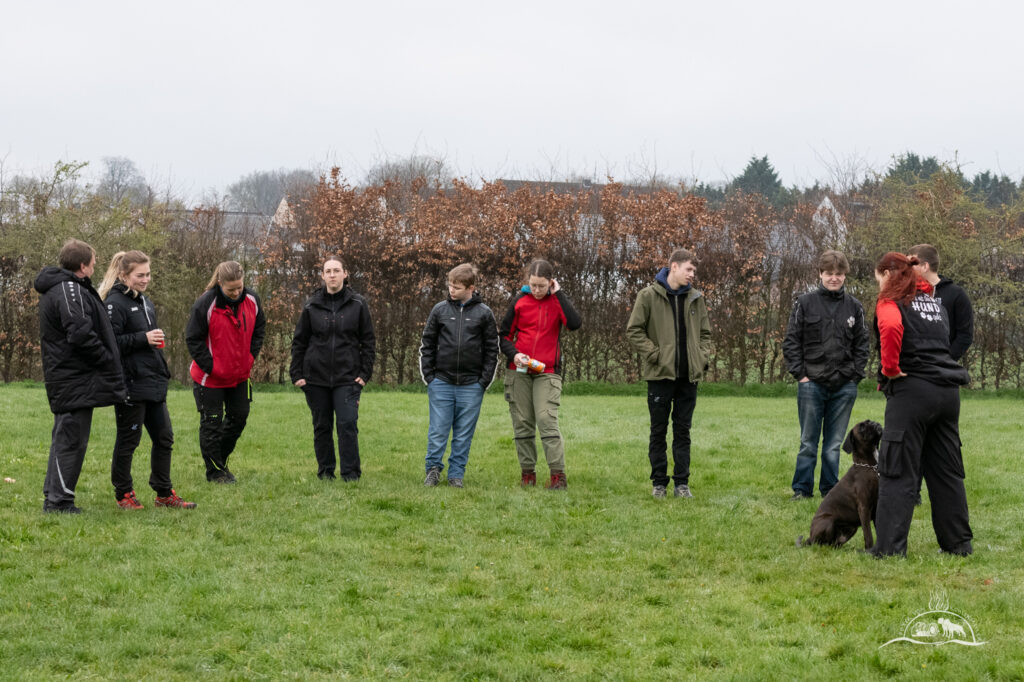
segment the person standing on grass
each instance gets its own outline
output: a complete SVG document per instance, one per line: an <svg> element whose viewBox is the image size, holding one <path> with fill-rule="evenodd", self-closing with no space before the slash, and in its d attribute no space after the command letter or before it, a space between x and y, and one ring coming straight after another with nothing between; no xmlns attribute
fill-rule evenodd
<svg viewBox="0 0 1024 682"><path fill-rule="evenodd" d="M972 305L966 292L949 278L938 274L939 264L939 255L937 249L929 244L918 244L908 249L907 256L916 258L917 264L913 266L915 273L930 284L933 288L935 300L939 302L945 310L949 324L950 356L959 363L973 342L974 326ZM920 483L915 504L921 504Z"/></svg>
<svg viewBox="0 0 1024 682"><path fill-rule="evenodd" d="M428 390L429 408L429 425L424 486L438 486L443 468L443 456L450 434L451 447L447 480L450 487L462 488L472 439L480 412L484 393L494 379L498 352L498 337L495 319L491 310L482 300L474 285L479 272L472 264L464 263L453 268L447 275L448 298L433 307L423 331L420 352L420 372Z"/></svg>
<svg viewBox="0 0 1024 682"><path fill-rule="evenodd" d="M648 406L650 415L649 458L651 466L652 496L664 499L670 479L667 472L667 434L670 415L673 428L674 496L686 498L693 497L689 487L692 414L695 409L699 382L707 369L711 348L711 333L705 297L692 286L696 271L697 260L687 249L677 249L671 254L668 267L661 268L652 284L644 288L637 296L626 329L627 338L641 358L641 377L648 382Z"/></svg>
<svg viewBox="0 0 1024 682"><path fill-rule="evenodd" d="M939 302L946 311L949 325L950 356L959 363L973 342L974 326L972 305L966 292L949 278L938 274L939 264L939 255L937 249L929 244L919 244L910 248L907 253L908 257L916 257L918 263L913 266L915 273L926 281L933 287L935 300Z"/></svg>
<svg viewBox="0 0 1024 682"><path fill-rule="evenodd" d="M251 369L261 349L265 333L265 318L260 300L256 293L244 286L244 273L240 263L226 260L217 266L205 291L194 303L186 329L186 341L192 360L189 373L194 382L193 394L200 417L200 448L206 467L206 481L222 484L233 483L237 480L226 464L246 424L252 398Z"/></svg>
<svg viewBox="0 0 1024 682"><path fill-rule="evenodd" d="M340 257L330 257L324 262L321 275L325 285L315 291L306 302L297 323L291 349L290 377L295 385L303 390L312 415L315 454L318 465L318 479L334 480L336 463L334 440L335 423L338 435L338 460L342 481L357 481L362 476L358 439L358 408L362 389L372 376L375 359L375 334L368 305L365 299L345 284L348 276Z"/></svg>
<svg viewBox="0 0 1024 682"><path fill-rule="evenodd" d="M505 375L505 398L509 405L521 475L521 486L536 486L536 431L540 436L550 473L549 489L567 489L563 441L558 424L558 412L562 387L562 359L560 336L563 326L571 331L579 328L583 321L553 276L553 268L547 260L538 259L531 262L526 271L527 283L511 303L501 323L499 338L501 350L509 360Z"/></svg>
<svg viewBox="0 0 1024 682"><path fill-rule="evenodd" d="M864 376L870 349L862 303L845 291L845 280L850 267L844 253L829 249L818 258L819 286L798 298L791 312L782 348L788 371L798 382L798 412L801 435L795 471L792 481L792 501L813 498L814 475L820 438L822 463L819 483L822 498L838 483L840 450L857 394L857 384Z"/></svg>
<svg viewBox="0 0 1024 682"><path fill-rule="evenodd" d="M134 510L143 509L134 492L131 471L133 455L141 440L143 426L152 440L150 485L156 493L155 506L188 509L196 508L196 504L182 500L173 489L170 474L173 433L166 399L170 374L162 349L165 342L164 332L157 325L156 312L150 300L144 295L151 278L150 260L146 254L137 250L116 253L97 292L106 303L107 312L119 350L122 368L126 377L128 398L115 406L117 433L112 457L111 478L117 503L123 509Z"/></svg>
<svg viewBox="0 0 1024 682"><path fill-rule="evenodd" d="M933 286L914 272L917 258L889 251L877 263L874 274L880 288L875 312L874 333L880 352L879 388L886 396L884 427L878 455L879 486L876 519L876 542L870 553L879 558L906 555L908 535L922 475L926 481L932 509L932 524L942 553L964 556L972 554L972 537L964 482L965 476L959 431L960 387L969 383L968 371L955 361L950 352L948 322L944 308L932 296Z"/></svg>
<svg viewBox="0 0 1024 682"><path fill-rule="evenodd" d="M54 423L44 486L44 513L80 513L81 509L74 504L76 487L89 439L94 408L117 404L126 400L126 390L116 340L101 300L90 280L95 268L95 251L88 243L70 238L59 252L59 267L45 266L33 284L39 295L40 342L45 385Z"/></svg>

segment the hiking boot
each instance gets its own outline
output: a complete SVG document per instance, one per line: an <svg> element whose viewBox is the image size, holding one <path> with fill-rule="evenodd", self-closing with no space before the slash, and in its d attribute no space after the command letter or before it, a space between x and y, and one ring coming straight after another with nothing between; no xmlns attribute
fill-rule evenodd
<svg viewBox="0 0 1024 682"><path fill-rule="evenodd" d="M434 487L438 485L440 480L440 467L433 466L427 472L423 485L427 487Z"/></svg>
<svg viewBox="0 0 1024 682"><path fill-rule="evenodd" d="M667 487L664 485L654 485L652 491L652 496L655 498L666 498Z"/></svg>
<svg viewBox="0 0 1024 682"><path fill-rule="evenodd" d="M567 481L564 472L555 472L551 474L550 481L546 484L545 488L551 490L558 490L567 489Z"/></svg>
<svg viewBox="0 0 1024 682"><path fill-rule="evenodd" d="M687 484L680 484L675 486L674 491L674 496L677 497L688 498L692 498L693 496Z"/></svg>
<svg viewBox="0 0 1024 682"><path fill-rule="evenodd" d="M155 507L163 507L187 509L193 509L198 505L193 502L188 502L179 497L172 488L169 496L157 496L155 499Z"/></svg>
<svg viewBox="0 0 1024 682"><path fill-rule="evenodd" d="M536 486L536 473L533 471L528 471L524 470L522 473L521 482L521 486L523 487Z"/></svg>
<svg viewBox="0 0 1024 682"><path fill-rule="evenodd" d="M128 510L140 510L144 508L138 501L134 490L127 492L122 498L117 500L118 507Z"/></svg>
<svg viewBox="0 0 1024 682"><path fill-rule="evenodd" d="M448 486L455 488L461 488L460 489L464 487L463 480L462 478L448 478Z"/></svg>

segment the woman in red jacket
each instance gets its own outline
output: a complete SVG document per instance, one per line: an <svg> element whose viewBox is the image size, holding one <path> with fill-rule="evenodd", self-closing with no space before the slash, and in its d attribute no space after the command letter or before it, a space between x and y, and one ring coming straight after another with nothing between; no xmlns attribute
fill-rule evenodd
<svg viewBox="0 0 1024 682"><path fill-rule="evenodd" d="M200 447L206 466L207 481L218 483L233 483L236 479L227 467L227 460L246 424L252 397L250 371L262 346L265 332L265 318L260 300L256 293L244 287L242 266L234 260L218 264L204 294L195 301L186 330L186 341L192 360L189 373L194 382L194 396L200 416Z"/></svg>
<svg viewBox="0 0 1024 682"><path fill-rule="evenodd" d="M521 468L521 486L536 485L535 465L537 457L535 439L538 430L550 472L549 489L563 489L567 487L563 443L558 424L558 410L562 386L562 362L560 335L562 326L574 331L581 326L581 318L570 301L553 278L553 269L549 262L537 259L527 267L528 282L512 302L501 323L498 339L502 350L509 360L505 376L505 397L509 404L517 452Z"/></svg>
<svg viewBox="0 0 1024 682"><path fill-rule="evenodd" d="M932 296L932 286L913 272L918 259L890 251L878 263L874 273L880 287L873 330L880 349L879 388L887 395L884 430L878 456L879 490L876 518L876 542L871 551L876 557L906 556L908 534L922 475L927 485L932 511L932 524L942 552L964 556L972 553L972 533L969 522L958 423L960 408L959 387L969 382L967 371L950 356L948 321L943 308Z"/></svg>

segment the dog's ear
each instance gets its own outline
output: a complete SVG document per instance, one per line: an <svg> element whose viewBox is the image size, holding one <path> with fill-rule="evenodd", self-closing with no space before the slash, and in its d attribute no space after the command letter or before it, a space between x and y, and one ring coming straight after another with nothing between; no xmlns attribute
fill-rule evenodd
<svg viewBox="0 0 1024 682"><path fill-rule="evenodd" d="M847 453L852 453L854 448L852 439L853 437L854 429L851 429L846 438L842 446L843 451Z"/></svg>

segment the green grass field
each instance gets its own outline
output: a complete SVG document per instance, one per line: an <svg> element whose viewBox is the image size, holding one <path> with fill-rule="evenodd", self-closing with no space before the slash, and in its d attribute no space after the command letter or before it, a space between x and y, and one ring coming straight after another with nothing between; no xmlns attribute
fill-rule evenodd
<svg viewBox="0 0 1024 682"><path fill-rule="evenodd" d="M422 393L366 392L360 409L363 479L355 485L317 481L308 411L299 391L257 392L248 427L230 464L240 483L231 487L206 484L197 442L198 417L189 391L173 391L169 400L177 436L173 472L177 492L200 505L193 511L155 509L148 484L148 438L135 462L136 489L146 510L126 513L115 506L109 476L114 412L99 409L77 496L82 516L43 515L41 490L52 422L42 387L0 386L0 476L16 481L0 484L0 675L4 679L622 679L1024 679L1021 463L1022 412L1019 398L964 399L961 425L976 554L966 559L938 555L927 500L914 517L907 560L877 561L856 551L864 545L860 533L843 549L795 548L794 537L806 533L820 498L796 504L788 500L798 434L794 397L700 396L695 417L690 500L652 500L646 459L647 411L642 396L565 395L562 405L569 491L520 490L508 412L500 394L487 394L463 490L422 488L428 400ZM951 611L969 618L981 647L882 644L901 635L906 624L943 594ZM881 420L885 403L876 395L861 395L852 418Z"/></svg>

